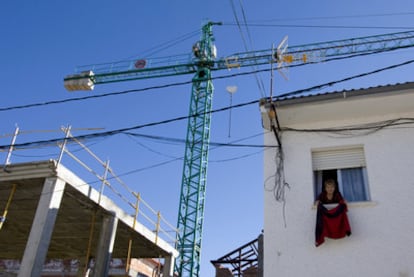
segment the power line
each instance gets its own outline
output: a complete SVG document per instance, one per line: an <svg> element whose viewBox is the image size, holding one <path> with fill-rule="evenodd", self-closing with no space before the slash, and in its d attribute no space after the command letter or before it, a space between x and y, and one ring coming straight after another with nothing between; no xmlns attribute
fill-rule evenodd
<svg viewBox="0 0 414 277"><path fill-rule="evenodd" d="M394 127L399 126L414 125L414 118L397 118L388 120L380 121L373 123L369 123L340 127L325 128L311 129L302 129L286 127L282 128L282 131L295 132L312 133L334 133L342 135L355 136L355 133L347 134L347 132L365 132L364 135L376 132L383 129L387 127Z"/></svg>
<svg viewBox="0 0 414 277"><path fill-rule="evenodd" d="M284 98L302 94L311 91L325 87L336 85L336 84L354 79L363 77L399 67L413 63L414 63L414 60L410 60L405 62L385 67L371 71L355 75L338 80L329 82L306 88L274 96L274 101L276 101ZM82 135L73 137L72 139L85 140L115 135L122 133L132 135L138 135L133 133L130 133L130 131L169 123L190 118L188 115L174 118L156 122L124 128L104 132ZM42 145L56 143L65 140L65 138L59 138L55 139L45 140L15 144L14 147L24 147L36 145ZM211 111L211 113L215 113L227 110L231 108L239 108L254 104L258 104L261 100L253 100L251 101L217 109ZM234 144L234 145L223 143L214 143L213 141L212 145L224 146L247 147L257 147L257 145L252 145ZM0 149L8 149L11 145L0 145ZM152 136L144 135L148 137L157 138L157 136ZM69 142L72 138L66 138ZM275 147L273 146L261 146L264 147ZM180 139L171 139L174 140L180 141Z"/></svg>
<svg viewBox="0 0 414 277"><path fill-rule="evenodd" d="M269 22L280 21L284 22L289 21L293 21L314 20L319 20L344 19L348 18L352 19L357 18L363 18L365 19L371 17L378 17L399 16L410 16L414 15L414 12L402 12L398 13L392 13L370 14L348 15L327 16L321 17L311 17L289 18L285 18L273 19L263 20L251 21L254 22Z"/></svg>
<svg viewBox="0 0 414 277"><path fill-rule="evenodd" d="M185 139L169 138L164 137L160 136L150 135L141 134L137 133L123 132L123 134L126 134L130 136L135 136L139 137L150 138L156 140L160 140L172 142L178 142L184 144L185 144L186 140ZM260 147L260 148L267 147L275 147L273 146L260 145L246 144L227 143L211 142L210 141L210 145L214 146L218 146L237 147L251 147L255 148Z"/></svg>
<svg viewBox="0 0 414 277"><path fill-rule="evenodd" d="M152 169L171 163L179 160L183 160L184 157L171 157L167 156L172 159L169 159L169 160L143 167L143 168L136 169L126 172L117 175L119 176L119 177L127 175L129 175L143 171ZM209 160L209 162L217 163L226 162L242 159L255 155L262 152L263 152L264 147L258 151L256 151L252 153L243 155L236 157L226 159L216 160ZM258 134L247 137L230 142L228 145L231 145L241 141L253 138L263 134L261 133L259 134ZM223 146L223 145L218 146L217 144L213 142L210 151L214 151L217 148ZM163 138L161 137L160 139L171 141L171 138ZM166 155L161 154L163 155L161 156L166 156ZM175 139L172 140L176 141Z"/></svg>
<svg viewBox="0 0 414 277"><path fill-rule="evenodd" d="M9 107L4 108L0 108L0 112L5 111L20 109L30 108L35 107L55 104L59 104L84 100L103 97L120 95L127 94L134 92L141 92L149 90L166 88L176 86L191 84L193 82L191 81L184 81L186 82L181 82L175 83L156 86L146 87L148 88L136 89L126 90L117 92L113 92L97 95L92 95L60 100L53 100L44 102L28 104L24 105Z"/></svg>
<svg viewBox="0 0 414 277"><path fill-rule="evenodd" d="M152 135L148 135L136 133L129 132L129 130L137 129L145 127L141 125L137 126L105 132L88 134L84 135L75 136L67 138L57 138L45 140L31 141L33 142L14 143L13 148L16 150L22 148L34 146L49 145L53 145L60 142L66 141L70 142L76 140L87 140L99 138L121 134L125 134L129 136L134 136L154 139L157 140L172 141L181 143L185 143L185 139L170 138ZM269 145L243 144L227 143L214 142L210 142L210 145L216 146L237 147L262 148L270 147L272 148L277 146ZM9 145L0 145L0 150L5 150L11 147L10 143ZM158 122L150 124L163 124L167 121L164 121L164 123ZM178 120L176 119L166 120L171 122Z"/></svg>
<svg viewBox="0 0 414 277"><path fill-rule="evenodd" d="M121 95L139 92L142 92L155 89L160 89L178 86L191 84L193 82L192 81L186 81L154 86L138 89L133 89L115 92L111 92L97 95L92 95L73 98L60 100L52 100L43 102L27 104L23 105L0 108L0 112L13 110L20 109L30 108L49 105L66 103L86 100L96 98L100 98L104 97ZM407 48L410 46L398 46L392 49L373 51L369 52L350 55L342 57L337 57L328 59L323 62L335 61L369 55L392 51ZM267 68L265 69L258 69L250 71L231 74L214 77L211 79L213 80L229 78L248 75L271 71L272 69ZM319 62L309 62L305 64L289 65L285 66L285 68L295 67L318 63Z"/></svg>
<svg viewBox="0 0 414 277"><path fill-rule="evenodd" d="M318 85L305 89L298 90L291 92L278 95L274 97L274 100L279 100L283 98L293 96L307 92L314 90L321 89L325 87L331 86L354 79L363 77L378 73L384 71L389 70L403 66L413 63L414 63L414 60L410 60L405 62L385 67L371 71L355 75L348 77L332 82L330 82Z"/></svg>
<svg viewBox="0 0 414 277"><path fill-rule="evenodd" d="M389 26L357 26L335 25L316 25L294 24L276 24L254 23L248 23L246 24L250 27L264 27L291 28L310 28L317 29L315 28L322 29L371 29L394 30L413 30L414 28L414 27L400 26L391 27ZM235 26L237 24L233 23L223 23L223 25L231 26Z"/></svg>
<svg viewBox="0 0 414 277"><path fill-rule="evenodd" d="M281 131L292 132L302 132L309 133L307 132L324 133L331 133L343 135L350 131L357 132L366 132L362 135L373 133L381 130L385 128L394 127L402 127L408 125L414 125L414 118L398 118L365 124L360 124L348 126L333 128L305 129L285 128ZM170 160L166 161L156 164L137 169L122 173L116 175L119 177L136 173L146 170L151 169L182 159L183 158L177 158ZM275 186L271 188L265 188L274 192L275 197L283 201L284 201L284 189L289 187L287 183L282 187ZM233 161L232 160L244 158L261 152L261 151L241 156L234 159L221 160L217 162ZM101 181L95 181L93 182L86 182L80 186L89 185ZM27 198L23 199L18 199L18 201L25 200L33 200L36 198ZM352 133L351 136L359 135L358 134ZM109 180L114 179L114 177L106 179ZM0 146L0 150L1 148L4 146Z"/></svg>
<svg viewBox="0 0 414 277"><path fill-rule="evenodd" d="M241 36L245 51L249 51L249 48L241 27L240 21L237 15L237 14L233 0L230 0L231 7L234 15L239 32ZM246 17L243 6L242 1L240 0L239 3L242 11L242 15L244 24L249 40L250 46L253 47L253 43L248 26ZM255 79L262 98L266 95L264 86L263 81L257 74L254 74ZM251 68L255 69L258 68L256 64Z"/></svg>

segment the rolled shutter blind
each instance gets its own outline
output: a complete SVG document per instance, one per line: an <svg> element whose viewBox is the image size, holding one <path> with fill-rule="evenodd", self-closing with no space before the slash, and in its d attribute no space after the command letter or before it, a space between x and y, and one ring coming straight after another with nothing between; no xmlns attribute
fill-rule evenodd
<svg viewBox="0 0 414 277"><path fill-rule="evenodd" d="M340 148L320 149L312 151L312 160L313 170L318 170L339 169L344 168L365 167L366 163L365 162L364 150L362 146L356 146L352 147Z"/></svg>

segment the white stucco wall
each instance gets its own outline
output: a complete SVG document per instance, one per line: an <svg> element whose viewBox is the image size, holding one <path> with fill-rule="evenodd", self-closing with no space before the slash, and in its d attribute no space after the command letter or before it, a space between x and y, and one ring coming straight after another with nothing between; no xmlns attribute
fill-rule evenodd
<svg viewBox="0 0 414 277"><path fill-rule="evenodd" d="M382 129L371 134L345 137L330 134L295 132L283 132L282 138L285 161L284 168L285 177L290 186L285 192L286 200L285 204L276 201L273 192L275 168L275 151L271 149L266 150L264 160L265 189L264 198L265 203L264 220L264 277L321 276L397 276L404 277L414 275L414 125ZM318 247L314 246L316 210L313 206L313 177L311 155L311 150L316 148L344 146L363 145L365 153L371 202L349 203L348 215L352 230L352 235L343 239L335 240L326 239L325 243ZM305 104L290 114L294 107L279 108L278 112L282 125L297 128L320 128L372 122L403 117L414 118L414 92L402 97L386 97L382 100L391 105L398 102L393 108L385 113L379 108L375 109L372 103L379 99L371 96L363 99L343 100L317 104ZM344 113L339 117L327 115L320 117L321 111L338 112L344 107L348 107L348 113ZM265 131L265 145L276 144L274 133ZM353 101L364 102L362 106L371 112L361 110L352 112ZM284 121L283 117L291 117L293 113L303 121Z"/></svg>

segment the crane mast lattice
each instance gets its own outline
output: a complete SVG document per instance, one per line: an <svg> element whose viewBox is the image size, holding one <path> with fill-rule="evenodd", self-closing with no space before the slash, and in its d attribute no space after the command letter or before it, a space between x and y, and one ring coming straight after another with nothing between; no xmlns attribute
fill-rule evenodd
<svg viewBox="0 0 414 277"><path fill-rule="evenodd" d="M184 160L177 225L178 229L178 234L176 247L180 254L176 261L175 269L179 277L195 277L199 276L202 234L206 186L207 182L207 171L213 91L212 72L219 70L271 64L277 63L279 69L301 64L324 61L328 58L351 56L357 54L368 54L395 50L414 46L414 32L403 32L372 36L287 47L287 43L279 45L278 49L271 49L238 53L222 58L216 59L216 52L212 30L212 26L221 24L209 22L202 27L202 39L193 46L194 58L190 59L187 55L141 60L125 61L79 67L75 74L64 77L64 84L67 90L92 90L94 85L125 81L190 74L194 74L192 81L192 91L190 103Z"/></svg>
<svg viewBox="0 0 414 277"><path fill-rule="evenodd" d="M177 249L179 253L176 264L176 269L180 276L198 276L200 265L201 244L204 213L205 195L207 180L208 150L209 145L211 113L212 108L213 86L211 79L211 68L214 64L214 59L216 55L216 51L213 42L212 28L213 22L203 26L202 38L200 42L195 44L193 48L198 64L196 73L192 80L192 89L184 160L177 228L178 232Z"/></svg>

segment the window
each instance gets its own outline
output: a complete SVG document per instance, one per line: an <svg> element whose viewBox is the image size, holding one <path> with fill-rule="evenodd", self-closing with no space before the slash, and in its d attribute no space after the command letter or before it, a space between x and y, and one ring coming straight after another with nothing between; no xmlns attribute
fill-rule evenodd
<svg viewBox="0 0 414 277"><path fill-rule="evenodd" d="M370 201L364 152L363 146L351 146L349 147L337 148L317 149L312 151L312 161L314 176L314 194L315 200L321 191L324 180L332 178L337 181L339 189L344 198L349 202L366 201Z"/></svg>

